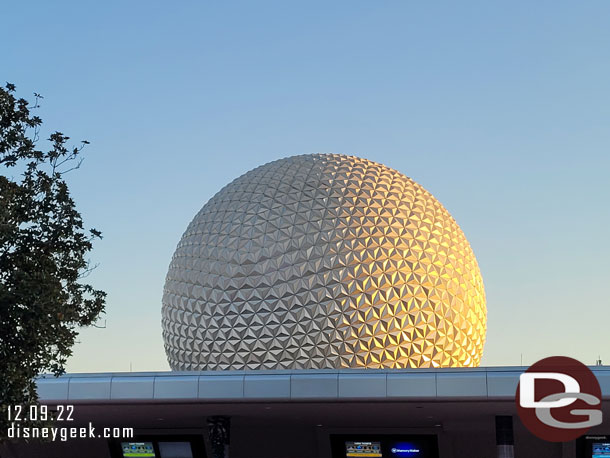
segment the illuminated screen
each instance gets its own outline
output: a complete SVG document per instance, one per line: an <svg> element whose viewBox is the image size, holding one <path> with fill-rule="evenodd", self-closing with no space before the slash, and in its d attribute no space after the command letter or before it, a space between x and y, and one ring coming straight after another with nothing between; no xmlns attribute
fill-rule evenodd
<svg viewBox="0 0 610 458"><path fill-rule="evenodd" d="M153 442L122 442L121 445L123 456L124 458L133 457L150 457L155 458L156 456L153 446Z"/></svg>
<svg viewBox="0 0 610 458"><path fill-rule="evenodd" d="M600 443L597 442L592 444L592 458L610 458L610 442Z"/></svg>
<svg viewBox="0 0 610 458"><path fill-rule="evenodd" d="M422 457L422 446L412 442L402 442L394 442L390 444L390 449L391 457Z"/></svg>
<svg viewBox="0 0 610 458"><path fill-rule="evenodd" d="M345 445L346 449L346 457L382 457L381 446L381 442L357 441L346 441Z"/></svg>
<svg viewBox="0 0 610 458"><path fill-rule="evenodd" d="M362 434L339 434L330 436L332 458L439 458L437 438L435 434L375 434L366 433ZM609 456L603 458L610 458Z"/></svg>

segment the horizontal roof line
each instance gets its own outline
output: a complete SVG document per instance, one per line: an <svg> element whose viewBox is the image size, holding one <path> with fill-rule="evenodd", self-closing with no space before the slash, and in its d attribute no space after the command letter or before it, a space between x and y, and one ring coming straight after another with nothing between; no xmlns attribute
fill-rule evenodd
<svg viewBox="0 0 610 458"><path fill-rule="evenodd" d="M527 367L495 367L491 368L460 368L395 370L389 369L289 370L160 372L67 374L57 378L51 375L42 376L36 380L41 401L82 402L115 402L144 401L167 402L191 399L207 402L232 402L298 400L342 400L353 399L377 401L384 400L463 400L510 399L514 397L520 374L525 371ZM604 399L610 399L610 367L604 366L591 367L601 386Z"/></svg>

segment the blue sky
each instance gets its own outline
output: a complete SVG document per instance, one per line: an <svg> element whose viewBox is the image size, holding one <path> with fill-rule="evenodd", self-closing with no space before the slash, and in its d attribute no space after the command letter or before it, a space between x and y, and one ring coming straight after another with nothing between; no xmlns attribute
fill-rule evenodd
<svg viewBox="0 0 610 458"><path fill-rule="evenodd" d="M88 279L109 293L105 329L84 329L67 368L71 371L167 370L160 329L161 296L165 274L178 239L197 210L226 183L255 166L281 157L310 152L350 153L383 163L415 179L435 195L458 221L476 253L485 282L488 302L488 336L482 365L508 365L532 363L544 356L562 354L593 364L598 355L610 363L609 305L610 146L610 1L469 2L351 1L325 2L154 2L13 2L2 7L0 78L15 83L22 97L37 91L45 96L40 113L47 128L91 141L83 167L70 177L71 188L87 224L102 229L105 238L96 244L91 261L100 265Z"/></svg>

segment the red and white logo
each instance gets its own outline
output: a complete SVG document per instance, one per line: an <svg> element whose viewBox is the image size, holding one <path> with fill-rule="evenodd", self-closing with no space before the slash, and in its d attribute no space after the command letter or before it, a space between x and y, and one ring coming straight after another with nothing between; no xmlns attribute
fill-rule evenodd
<svg viewBox="0 0 610 458"><path fill-rule="evenodd" d="M531 366L525 373L521 374L516 393L517 410L522 423L536 436L546 441L557 442L571 441L583 435L592 427L602 424L601 397L601 389L596 377L585 365L572 358L556 356L543 359Z"/></svg>

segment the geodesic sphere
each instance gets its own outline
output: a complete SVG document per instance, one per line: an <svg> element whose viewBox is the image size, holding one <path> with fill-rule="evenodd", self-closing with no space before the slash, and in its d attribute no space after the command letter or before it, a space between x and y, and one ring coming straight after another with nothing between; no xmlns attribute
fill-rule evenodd
<svg viewBox="0 0 610 458"><path fill-rule="evenodd" d="M461 229L443 206L426 190L404 175L381 164L355 157L333 154L314 154L290 157L265 164L241 176L219 191L197 214L180 240L170 265L163 294L162 323L165 346L170 366L177 370L359 368L382 368L478 366L482 354L486 329L486 311L484 287L475 257Z"/></svg>

